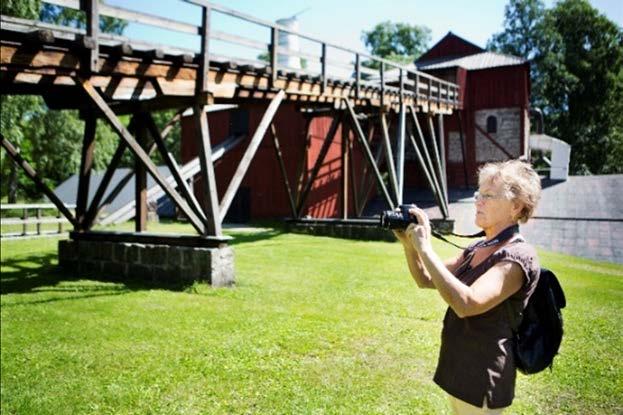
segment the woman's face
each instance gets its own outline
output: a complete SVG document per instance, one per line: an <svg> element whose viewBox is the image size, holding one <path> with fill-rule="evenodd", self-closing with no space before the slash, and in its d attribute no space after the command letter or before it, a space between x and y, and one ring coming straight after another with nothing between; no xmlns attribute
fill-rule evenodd
<svg viewBox="0 0 623 415"><path fill-rule="evenodd" d="M489 180L481 185L478 191L479 195L476 199L476 213L475 224L479 227L484 229L494 227L501 224L507 224L514 221L514 215L518 213L520 209L517 203L505 197L501 183L495 180Z"/></svg>

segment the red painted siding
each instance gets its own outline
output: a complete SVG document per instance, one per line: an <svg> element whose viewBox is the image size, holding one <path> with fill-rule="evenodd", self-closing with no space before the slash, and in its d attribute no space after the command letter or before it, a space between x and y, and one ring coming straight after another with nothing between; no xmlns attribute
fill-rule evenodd
<svg viewBox="0 0 623 415"><path fill-rule="evenodd" d="M450 32L424 54L420 56L416 62L453 56L464 56L482 52L485 50L482 48L457 36Z"/></svg>

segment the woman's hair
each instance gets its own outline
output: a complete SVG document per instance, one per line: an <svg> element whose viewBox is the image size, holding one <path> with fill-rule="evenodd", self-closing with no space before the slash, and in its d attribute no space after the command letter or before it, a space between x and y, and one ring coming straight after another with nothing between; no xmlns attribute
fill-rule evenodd
<svg viewBox="0 0 623 415"><path fill-rule="evenodd" d="M528 163L518 160L508 160L510 161L488 163L482 166L478 172L478 181L480 186L489 182L501 183L503 189L504 195L507 199L517 201L523 206L518 216L514 219L524 224L533 214L540 198L541 188L541 182L539 176Z"/></svg>

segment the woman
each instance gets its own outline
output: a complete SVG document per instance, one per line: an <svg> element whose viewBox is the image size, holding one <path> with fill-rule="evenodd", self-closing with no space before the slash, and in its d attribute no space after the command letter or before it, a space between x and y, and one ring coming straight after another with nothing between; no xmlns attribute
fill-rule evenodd
<svg viewBox="0 0 623 415"><path fill-rule="evenodd" d="M422 288L435 288L449 306L444 319L440 353L434 381L449 394L452 407L456 414L499 413L513 401L516 371L513 353L513 330L519 324L522 312L537 283L540 269L534 248L523 240L519 233L518 222L525 223L533 214L540 196L540 179L534 170L524 162L515 160L505 162L485 164L479 171L479 189L476 193L476 225L484 230L486 238L471 245L457 257L443 262L432 248L429 220L421 209L413 208L409 212L418 218L418 225L412 224L404 231L394 231L403 246L409 269L417 285Z"/></svg>

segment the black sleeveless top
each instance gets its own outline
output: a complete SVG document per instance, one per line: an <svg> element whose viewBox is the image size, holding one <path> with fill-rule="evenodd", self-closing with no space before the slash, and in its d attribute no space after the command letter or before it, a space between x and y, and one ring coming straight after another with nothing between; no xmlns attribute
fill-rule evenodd
<svg viewBox="0 0 623 415"><path fill-rule="evenodd" d="M475 406L482 407L485 398L489 408L502 408L510 405L514 397L516 370L513 353L513 329L517 326L529 297L535 289L540 269L535 249L523 240L512 241L472 268L468 261L477 243L471 245L463 253L464 263L455 273L457 278L469 286L494 265L500 262L508 261L517 263L524 272L524 284L520 290L491 310L479 315L461 318L449 307L446 313L443 324L440 353L434 382L451 395Z"/></svg>

